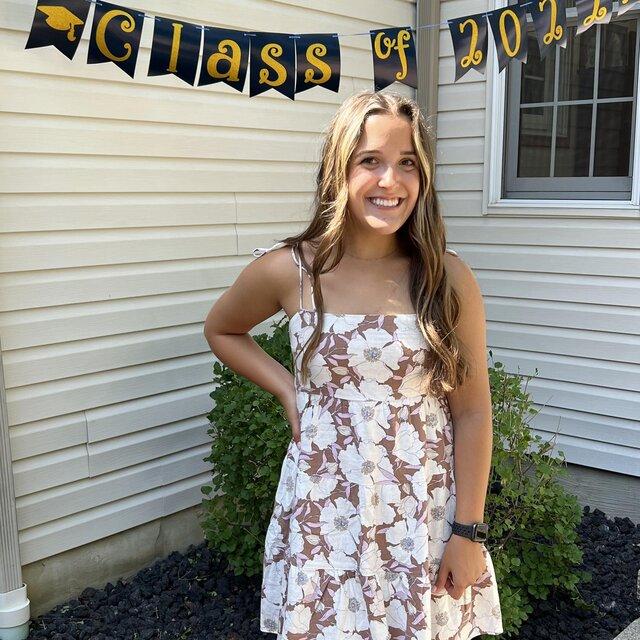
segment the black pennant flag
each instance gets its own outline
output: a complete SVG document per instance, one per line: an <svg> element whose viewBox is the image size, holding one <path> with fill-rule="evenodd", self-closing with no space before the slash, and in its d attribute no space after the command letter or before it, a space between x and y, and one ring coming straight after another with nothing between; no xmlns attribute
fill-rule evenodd
<svg viewBox="0 0 640 640"><path fill-rule="evenodd" d="M451 35L455 58L455 82L465 75L470 69L474 69L481 73L485 71L487 52L487 25L485 13L481 13L448 21Z"/></svg>
<svg viewBox="0 0 640 640"><path fill-rule="evenodd" d="M86 0L59 0L53 4L51 0L38 0L29 37L25 49L42 47L52 45L71 60L74 56L81 38L87 18L90 5Z"/></svg>
<svg viewBox="0 0 640 640"><path fill-rule="evenodd" d="M206 26L204 33L203 54L198 86L208 85L215 83L222 82L242 93L244 87L247 73L250 49L250 37L242 31L217 28Z"/></svg>
<svg viewBox="0 0 640 640"><path fill-rule="evenodd" d="M285 33L257 32L251 39L250 86L250 97L256 96L272 88L289 98L293 100L295 93L295 39Z"/></svg>
<svg viewBox="0 0 640 640"><path fill-rule="evenodd" d="M620 16L627 12L628 10L640 7L640 0L619 0L618 7L617 16Z"/></svg>
<svg viewBox="0 0 640 640"><path fill-rule="evenodd" d="M518 5L511 5L505 8L489 13L489 20L495 41L499 64L499 71L503 70L511 60L517 59L521 62L525 63L527 59L526 18L526 10Z"/></svg>
<svg viewBox="0 0 640 640"><path fill-rule="evenodd" d="M551 47L558 45L566 47L567 43L566 8L566 0L541 0L536 2L530 3L529 8L532 17L540 51L540 58L544 59Z"/></svg>
<svg viewBox="0 0 640 640"><path fill-rule="evenodd" d="M98 0L96 4L88 53L88 64L102 63L111 61L132 77L134 77L135 69L144 19L144 13Z"/></svg>
<svg viewBox="0 0 640 640"><path fill-rule="evenodd" d="M612 10L613 0L576 0L576 7L578 19L577 26L576 35L581 34L595 24L605 24L610 22L612 15Z"/></svg>
<svg viewBox="0 0 640 640"><path fill-rule="evenodd" d="M194 85L199 55L202 30L201 26L172 19L156 17L155 20L148 75L153 76L163 75L172 73L190 85Z"/></svg>
<svg viewBox="0 0 640 640"><path fill-rule="evenodd" d="M338 94L340 81L340 49L337 34L303 34L295 38L297 63L296 84L295 92L299 93L315 86L321 86Z"/></svg>
<svg viewBox="0 0 640 640"><path fill-rule="evenodd" d="M411 27L370 30L374 71L374 83L375 91L379 91L396 81L400 82L417 89L417 77L415 43L412 32Z"/></svg>

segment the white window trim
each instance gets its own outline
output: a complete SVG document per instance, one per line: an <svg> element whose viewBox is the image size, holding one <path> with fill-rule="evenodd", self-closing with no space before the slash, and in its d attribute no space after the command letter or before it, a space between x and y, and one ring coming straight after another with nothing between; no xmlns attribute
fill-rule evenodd
<svg viewBox="0 0 640 640"><path fill-rule="evenodd" d="M483 192L482 214L489 216L511 216L515 215L534 216L544 216L558 218L568 217L621 218L640 218L640 119L638 112L639 96L636 100L636 111L633 156L633 174L631 199L627 201L615 200L563 200L521 199L503 198L501 192L504 149L504 126L506 95L506 70L499 74L497 57L489 24L488 39L486 73L486 96ZM508 5L508 0L490 0L488 11ZM614 2L614 11L618 8Z"/></svg>

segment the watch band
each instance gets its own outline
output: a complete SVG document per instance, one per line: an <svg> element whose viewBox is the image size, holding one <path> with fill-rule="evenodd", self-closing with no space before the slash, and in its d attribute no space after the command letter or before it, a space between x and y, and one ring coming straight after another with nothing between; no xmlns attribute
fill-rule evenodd
<svg viewBox="0 0 640 640"><path fill-rule="evenodd" d="M488 523L474 523L466 525L454 521L452 525L452 533L465 537L473 541L479 542L483 542L487 540L488 532Z"/></svg>

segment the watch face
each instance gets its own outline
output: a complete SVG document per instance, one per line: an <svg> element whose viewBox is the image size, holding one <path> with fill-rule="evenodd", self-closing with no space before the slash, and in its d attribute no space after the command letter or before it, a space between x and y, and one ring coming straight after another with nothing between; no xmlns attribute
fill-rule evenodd
<svg viewBox="0 0 640 640"><path fill-rule="evenodd" d="M474 540L482 542L487 540L488 532L488 524L484 523L474 525Z"/></svg>

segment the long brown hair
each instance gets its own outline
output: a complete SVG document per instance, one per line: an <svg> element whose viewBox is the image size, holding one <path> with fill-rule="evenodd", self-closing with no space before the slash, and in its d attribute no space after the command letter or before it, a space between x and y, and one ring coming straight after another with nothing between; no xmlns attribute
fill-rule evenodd
<svg viewBox="0 0 640 640"><path fill-rule="evenodd" d="M419 196L410 216L397 233L401 248L410 258L410 295L420 329L430 347L425 361L426 377L424 381L425 391L437 395L451 391L463 382L469 371L469 361L465 349L454 333L460 313L459 298L448 280L444 267L444 254L446 247L445 230L434 185L435 159L431 132L416 101L396 93L363 91L351 96L342 103L325 129L320 162L317 176L312 220L303 232L280 241L287 246L294 246L312 280L317 322L304 350L301 365L302 380L308 381L310 359L320 340L324 314L323 296L319 276L335 267L343 257L347 212L349 163L363 133L367 117L373 114L385 114L408 117L411 125L413 142L420 174ZM312 264L308 264L300 247L304 240L314 245L315 252ZM335 249L335 259L324 268Z"/></svg>

